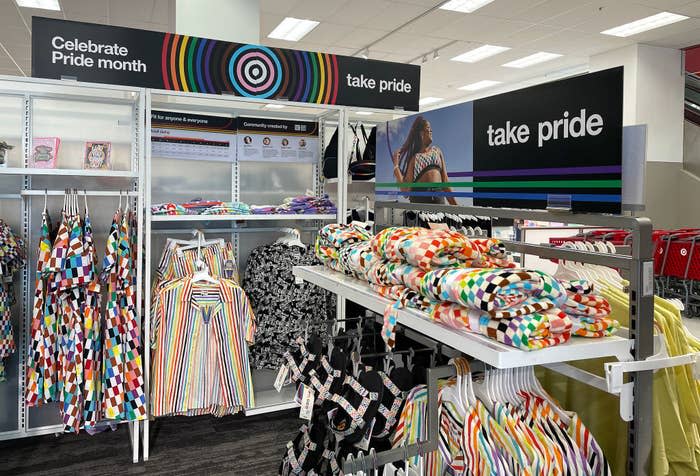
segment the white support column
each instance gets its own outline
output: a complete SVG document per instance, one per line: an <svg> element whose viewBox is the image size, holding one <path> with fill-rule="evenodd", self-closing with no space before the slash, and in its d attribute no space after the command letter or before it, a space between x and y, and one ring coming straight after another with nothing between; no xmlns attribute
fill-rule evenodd
<svg viewBox="0 0 700 476"><path fill-rule="evenodd" d="M260 9L259 0L208 0L204 3L200 0L176 0L176 33L241 43L251 43L256 44L260 42Z"/></svg>
<svg viewBox="0 0 700 476"><path fill-rule="evenodd" d="M647 159L643 186L645 210L640 215L649 217L657 228L672 228L691 225L683 211L691 192L680 185L683 157L684 93L684 77L682 65L682 51L675 49L635 44L590 57L590 69L594 71L624 65L624 92L623 125L647 124Z"/></svg>

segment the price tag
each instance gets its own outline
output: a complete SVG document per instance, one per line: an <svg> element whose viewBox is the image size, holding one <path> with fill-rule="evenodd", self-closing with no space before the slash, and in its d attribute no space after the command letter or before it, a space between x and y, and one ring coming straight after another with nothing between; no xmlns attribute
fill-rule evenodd
<svg viewBox="0 0 700 476"><path fill-rule="evenodd" d="M311 420L315 398L313 389L309 386L303 384L303 394L300 411L299 418L307 420Z"/></svg>
<svg viewBox="0 0 700 476"><path fill-rule="evenodd" d="M280 369L278 373L274 384L274 388L280 393L282 388L285 384L289 373L289 369L286 364L283 364Z"/></svg>

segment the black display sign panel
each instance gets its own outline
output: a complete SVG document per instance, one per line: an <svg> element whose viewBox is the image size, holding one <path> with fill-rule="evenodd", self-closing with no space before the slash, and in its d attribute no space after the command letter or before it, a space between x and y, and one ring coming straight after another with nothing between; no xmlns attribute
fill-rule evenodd
<svg viewBox="0 0 700 476"><path fill-rule="evenodd" d="M228 42L182 35L38 17L33 17L32 52L32 76L53 79L73 77L81 81L201 93L226 94L265 99L283 99L300 102L394 109L417 110L420 91L420 66L327 54Z"/></svg>
<svg viewBox="0 0 700 476"><path fill-rule="evenodd" d="M311 136L318 136L319 131L317 122L300 121L260 118L238 117L238 132L256 132L267 133L290 134L301 134Z"/></svg>
<svg viewBox="0 0 700 476"><path fill-rule="evenodd" d="M214 132L231 133L235 133L237 129L237 119L223 116L215 116L176 112L153 110L151 114L151 127L197 129L208 130Z"/></svg>
<svg viewBox="0 0 700 476"><path fill-rule="evenodd" d="M474 130L473 155L474 181L482 183L502 182L504 186L488 188L489 193L504 195L500 199L474 198L474 205L529 208L563 207L578 211L621 213L621 182L623 69L620 67L539 85L516 91L474 101ZM530 194L531 199L509 199L504 197L518 187L518 192Z"/></svg>
<svg viewBox="0 0 700 476"><path fill-rule="evenodd" d="M446 203L465 206L473 205L530 209L561 208L581 212L620 213L622 200L622 135L623 71L621 67L539 85L508 93L429 111L388 122L377 129L377 159L375 192L380 199L406 201L414 203Z"/></svg>

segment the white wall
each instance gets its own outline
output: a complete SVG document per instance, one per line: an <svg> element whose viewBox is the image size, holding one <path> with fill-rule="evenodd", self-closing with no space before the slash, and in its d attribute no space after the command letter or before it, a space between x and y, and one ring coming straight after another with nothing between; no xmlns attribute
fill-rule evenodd
<svg viewBox="0 0 700 476"><path fill-rule="evenodd" d="M260 9L259 0L190 0L176 0L176 33L233 42L259 44L260 40L259 26L260 22Z"/></svg>
<svg viewBox="0 0 700 476"><path fill-rule="evenodd" d="M637 102L636 107L637 123L648 125L647 148L647 160L651 162L664 162L683 163L684 85L684 76L682 70L682 54L680 50L643 45L639 45L638 54L637 89Z"/></svg>
<svg viewBox="0 0 700 476"><path fill-rule="evenodd" d="M624 66L624 86L623 125L648 124L647 142L647 161L681 163L683 159L683 118L684 78L682 72L682 55L680 50L674 49L635 44L590 57L591 72L618 66Z"/></svg>
<svg viewBox="0 0 700 476"><path fill-rule="evenodd" d="M613 50L597 55L591 57L589 63L591 72L607 69L618 66L624 66L623 113L623 126L638 124L636 112L638 57L638 45L630 45L625 47Z"/></svg>

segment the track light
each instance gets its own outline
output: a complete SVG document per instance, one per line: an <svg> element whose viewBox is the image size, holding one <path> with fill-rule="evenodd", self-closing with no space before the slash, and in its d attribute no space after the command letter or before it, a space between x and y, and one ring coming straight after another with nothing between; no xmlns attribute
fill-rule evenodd
<svg viewBox="0 0 700 476"><path fill-rule="evenodd" d="M433 54L433 60L438 60L440 57L439 51L437 50L435 50Z"/></svg>
<svg viewBox="0 0 700 476"><path fill-rule="evenodd" d="M427 60L427 55L424 55L422 58L422 64L423 64L427 63L428 59Z"/></svg>
<svg viewBox="0 0 700 476"><path fill-rule="evenodd" d="M368 59L369 57L369 49L367 48L360 53L360 57L364 59Z"/></svg>

